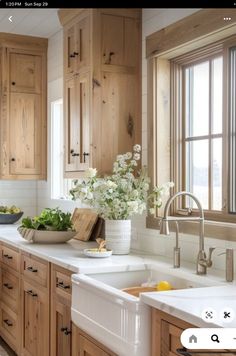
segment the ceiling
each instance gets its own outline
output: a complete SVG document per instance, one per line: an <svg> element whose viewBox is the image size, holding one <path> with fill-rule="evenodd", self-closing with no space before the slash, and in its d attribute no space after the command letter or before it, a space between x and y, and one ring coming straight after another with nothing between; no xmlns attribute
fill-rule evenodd
<svg viewBox="0 0 236 356"><path fill-rule="evenodd" d="M59 21L57 14L58 9L11 9L0 9L0 32L13 33L15 34L28 35L48 38L57 32L62 28ZM12 16L12 22L8 21L10 16Z"/></svg>

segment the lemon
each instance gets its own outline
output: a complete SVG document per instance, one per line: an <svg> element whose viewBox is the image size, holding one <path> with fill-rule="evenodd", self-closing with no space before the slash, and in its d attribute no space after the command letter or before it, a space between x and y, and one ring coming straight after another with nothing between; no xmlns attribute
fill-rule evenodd
<svg viewBox="0 0 236 356"><path fill-rule="evenodd" d="M170 290L172 289L172 285L167 281L160 281L156 286L157 291L163 291Z"/></svg>

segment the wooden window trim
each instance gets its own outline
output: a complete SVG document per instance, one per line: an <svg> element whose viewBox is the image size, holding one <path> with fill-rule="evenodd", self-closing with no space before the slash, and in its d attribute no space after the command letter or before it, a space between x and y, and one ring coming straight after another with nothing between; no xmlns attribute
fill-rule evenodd
<svg viewBox="0 0 236 356"><path fill-rule="evenodd" d="M178 188L180 185L180 177L176 175L176 167L181 164L181 155L178 155L174 166L172 160L169 175L165 167L165 174L162 173L162 169L158 169L160 166L160 159L162 149L156 138L160 116L159 108L164 106L163 100L157 104L158 98L164 90L168 90L169 82L163 89L158 82L157 76L162 75L161 66L157 65L165 62L167 69L171 59L178 56L178 62L175 62L176 70L174 79L169 67L169 71L167 75L173 81L180 80L180 71L178 71L178 67L183 59L183 55L189 52L189 64L191 61L195 52L190 52L193 48L197 49L205 47L207 57L209 54L209 48L211 53L217 52L222 46L223 41L228 37L228 44L233 43L236 26L236 9L233 9L231 16L232 20L230 25L226 25L222 19L223 9L204 9L173 24L147 37L146 44L146 49L148 70L147 75L148 79L147 94L148 100L147 113L148 121L147 125L148 133L148 168L153 186L165 182L175 175L175 183ZM213 217L211 214L205 216L213 221L206 221L205 226L205 236L228 240L236 240L236 219L234 214L229 220L227 215L221 214L222 222L219 222L219 216L216 212ZM191 234L198 234L198 227L194 222L181 223L180 231ZM165 113L165 119L169 118L177 112L181 114L181 108L170 102L170 96L164 104L169 104L169 109ZM148 215L146 221L146 227L155 229L159 228L159 218ZM174 139L170 146L171 156L177 144ZM175 40L173 42L173 33L179 33L179 39L174 36ZM164 208L158 210L158 215L161 216ZM177 129L174 124L169 131ZM193 32L194 27L199 29ZM174 136L169 134L169 139ZM210 24L206 25L207 21ZM228 90L228 88L223 89Z"/></svg>

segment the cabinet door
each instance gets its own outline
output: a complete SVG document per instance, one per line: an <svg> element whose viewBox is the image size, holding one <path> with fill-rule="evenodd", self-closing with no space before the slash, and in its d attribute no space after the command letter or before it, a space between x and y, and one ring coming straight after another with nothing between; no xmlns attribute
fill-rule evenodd
<svg viewBox="0 0 236 356"><path fill-rule="evenodd" d="M72 356L72 333L71 312L71 308L58 301L55 301L52 306L52 332L51 339L52 337L51 344L52 342L51 349L51 355L58 356Z"/></svg>
<svg viewBox="0 0 236 356"><path fill-rule="evenodd" d="M72 26L65 30L64 32L64 36L65 60L65 73L68 75L73 74L75 70L75 66L77 57L76 58L75 52L77 51L76 44L76 29L75 25L72 25Z"/></svg>
<svg viewBox="0 0 236 356"><path fill-rule="evenodd" d="M29 54L15 53L9 53L10 59L9 63L10 69L10 82L9 84L10 88L10 92L31 93L41 93L42 67L42 60L41 56Z"/></svg>
<svg viewBox="0 0 236 356"><path fill-rule="evenodd" d="M89 66L90 62L90 44L91 46L90 37L90 17L88 16L79 21L76 25L76 48L75 52L76 70L78 71Z"/></svg>
<svg viewBox="0 0 236 356"><path fill-rule="evenodd" d="M107 352L101 348L94 342L80 333L79 329L77 328L73 325L73 351L72 356L110 356L115 355Z"/></svg>
<svg viewBox="0 0 236 356"><path fill-rule="evenodd" d="M22 298L23 324L22 337L23 355L32 356L45 356L49 355L49 299L47 293L31 284L23 280L22 283Z"/></svg>
<svg viewBox="0 0 236 356"><path fill-rule="evenodd" d="M123 65L124 47L124 19L122 16L118 16L107 14L101 14L102 28L102 63L105 64L119 65Z"/></svg>
<svg viewBox="0 0 236 356"><path fill-rule="evenodd" d="M161 356L170 356L179 355L176 350L179 348L182 348L182 343L181 345L180 338L181 334L183 331L183 329L169 323L169 322L162 320L161 323Z"/></svg>
<svg viewBox="0 0 236 356"><path fill-rule="evenodd" d="M66 83L65 121L65 145L66 143L65 152L65 172L76 172L83 171L89 167L90 155L89 110L90 112L90 93L89 89L90 85L89 74L87 73L79 76L77 75Z"/></svg>
<svg viewBox="0 0 236 356"><path fill-rule="evenodd" d="M90 37L90 16L81 19L70 27L64 31L65 53L66 58L65 63L65 70L67 75L69 76L78 72L86 67L90 64L90 44L91 46Z"/></svg>
<svg viewBox="0 0 236 356"><path fill-rule="evenodd" d="M10 164L10 174L15 175L21 174L26 175L40 174L41 168L41 145L42 139L41 108L40 104L41 96L37 94L17 93L11 93L10 96L9 130Z"/></svg>

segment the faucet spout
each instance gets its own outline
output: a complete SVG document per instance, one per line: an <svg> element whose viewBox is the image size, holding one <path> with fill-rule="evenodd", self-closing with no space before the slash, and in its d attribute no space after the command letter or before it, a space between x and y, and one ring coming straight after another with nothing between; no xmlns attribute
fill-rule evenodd
<svg viewBox="0 0 236 356"><path fill-rule="evenodd" d="M170 197L167 202L164 209L164 215L161 223L160 234L170 235L169 228L169 221L173 221L177 222L182 221L199 221L199 250L197 260L197 264L196 268L197 270L197 274L206 274L206 268L211 266L207 261L211 261L211 254L213 250L210 253L209 259L207 260L205 251L204 250L204 214L202 206L200 202L197 197L193 194L189 192L185 191L181 191ZM193 199L197 206L199 211L199 217L177 217L169 216L169 210L172 203L175 199L182 196L187 196Z"/></svg>

